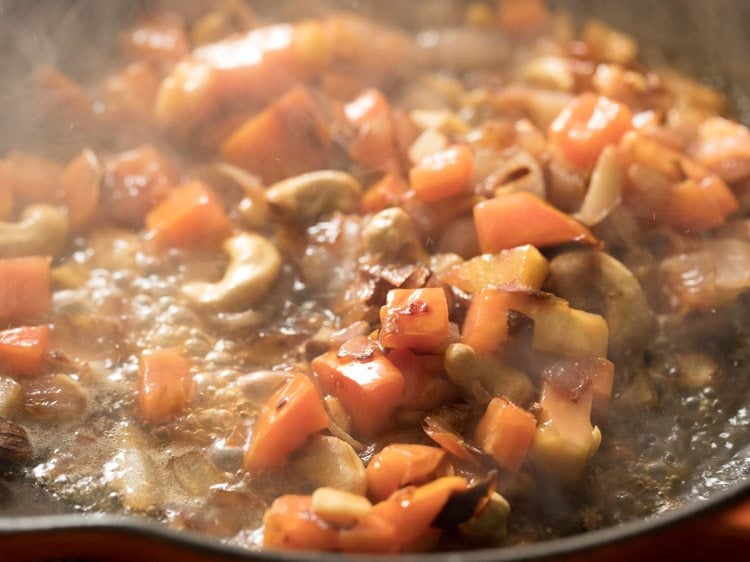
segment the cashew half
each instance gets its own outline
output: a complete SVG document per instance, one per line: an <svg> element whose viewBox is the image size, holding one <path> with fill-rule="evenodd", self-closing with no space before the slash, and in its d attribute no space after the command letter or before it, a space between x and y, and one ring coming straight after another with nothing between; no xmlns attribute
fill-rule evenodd
<svg viewBox="0 0 750 562"><path fill-rule="evenodd" d="M223 250L230 256L230 262L223 279L216 283L196 282L186 284L182 289L183 294L196 305L224 311L234 311L249 308L268 292L278 276L281 265L281 256L273 244L261 236L254 234L244 233L228 238L223 244Z"/></svg>
<svg viewBox="0 0 750 562"><path fill-rule="evenodd" d="M292 177L274 184L270 186L267 192L267 199L271 206L283 217L289 219L296 219L308 223L323 215L337 210L345 213L357 210L362 192L362 185L350 174L345 172L332 170L321 170Z"/></svg>
<svg viewBox="0 0 750 562"><path fill-rule="evenodd" d="M381 211L375 214L364 228L362 234L362 238L366 251L381 256L384 261L395 261L399 260L414 261L424 261L429 257L417 234L413 221L405 211L398 207L392 207Z"/></svg>
<svg viewBox="0 0 750 562"><path fill-rule="evenodd" d="M62 211L52 206L43 204L37 204L26 207L21 215L21 221L14 223L0 221L0 258L17 257L32 255L55 255L64 247L67 242L69 230L69 220L67 215Z"/></svg>

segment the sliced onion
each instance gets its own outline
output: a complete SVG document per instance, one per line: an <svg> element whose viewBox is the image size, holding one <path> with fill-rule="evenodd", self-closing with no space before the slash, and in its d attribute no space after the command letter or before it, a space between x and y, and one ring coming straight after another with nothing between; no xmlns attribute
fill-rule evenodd
<svg viewBox="0 0 750 562"><path fill-rule="evenodd" d="M612 145L608 145L602 152L593 171L590 183L582 204L575 216L578 220L587 226L594 226L605 218L622 202L623 173L617 160L616 148Z"/></svg>

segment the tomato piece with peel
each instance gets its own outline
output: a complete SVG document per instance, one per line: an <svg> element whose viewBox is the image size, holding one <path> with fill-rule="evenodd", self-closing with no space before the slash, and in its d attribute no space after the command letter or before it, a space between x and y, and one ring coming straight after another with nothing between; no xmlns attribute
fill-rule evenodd
<svg viewBox="0 0 750 562"><path fill-rule="evenodd" d="M500 195L494 198L481 202L474 206L474 220L480 247L483 253L494 253L504 249L530 244L538 248L554 246L572 242L594 245L599 242L588 228L565 213L557 209L539 197L529 192L514 192Z"/></svg>
<svg viewBox="0 0 750 562"><path fill-rule="evenodd" d="M44 316L50 311L52 304L50 269L51 257L47 256L29 256L25 257L0 259L0 325L28 321Z"/></svg>
<svg viewBox="0 0 750 562"><path fill-rule="evenodd" d="M442 288L421 288L419 289L394 289L388 292L386 303L380 310L381 329L380 340L384 347L393 349L408 348L415 350L428 351L434 350L446 341L450 334L447 298Z"/></svg>
<svg viewBox="0 0 750 562"><path fill-rule="evenodd" d="M417 198L425 202L432 202L442 200L465 193L470 186L474 167L473 154L467 145L454 145L442 151L427 155L420 160L409 172L409 182L415 193Z"/></svg>
<svg viewBox="0 0 750 562"><path fill-rule="evenodd" d="M195 180L172 190L146 217L146 226L152 239L160 248L197 246L219 241L230 233L232 226L216 193L208 186L202 182Z"/></svg>
<svg viewBox="0 0 750 562"><path fill-rule="evenodd" d="M415 444L394 443L385 447L372 458L366 469L368 491L373 500L380 501L385 499L398 489L409 484L421 484L433 478L438 470L445 457L445 451L435 447Z"/></svg>
<svg viewBox="0 0 750 562"><path fill-rule="evenodd" d="M304 374L298 373L286 383L272 394L263 407L255 423L250 444L244 455L243 468L249 471L256 471L272 469L283 465L289 455L301 446L308 438L330 425L330 418L312 380Z"/></svg>
<svg viewBox="0 0 750 562"><path fill-rule="evenodd" d="M264 527L263 546L269 549L329 551L337 549L337 530L313 513L311 496L291 495L284 495L275 499L269 509L265 512L263 520Z"/></svg>
<svg viewBox="0 0 750 562"><path fill-rule="evenodd" d="M625 133L632 129L632 113L626 105L592 92L586 92L573 99L562 111L549 127L548 135L552 145L573 165L585 169L592 169L602 151L608 144L616 145Z"/></svg>
<svg viewBox="0 0 750 562"><path fill-rule="evenodd" d="M19 376L26 377L40 374L44 364L44 360L48 345L50 331L48 326L26 326L0 331L0 369L6 371L12 376Z"/></svg>
<svg viewBox="0 0 750 562"><path fill-rule="evenodd" d="M190 370L192 365L191 361L177 348L164 348L146 351L140 356L139 369L137 377L139 410L142 420L149 423L161 423L177 415L187 407L192 401L195 389L195 384Z"/></svg>
<svg viewBox="0 0 750 562"><path fill-rule="evenodd" d="M371 345L366 345L367 351L357 356L346 355L338 351L331 351L312 360L312 366L317 374L324 391L338 398L351 418L356 433L363 436L371 436L386 427L392 420L392 414L403 398L404 380L402 373L378 350ZM345 345L369 340L363 336L350 341Z"/></svg>
<svg viewBox="0 0 750 562"><path fill-rule="evenodd" d="M504 397L496 397L491 400L474 433L474 438L479 447L494 458L500 466L508 470L515 471L519 470L533 441L537 424L534 416L526 410L515 405Z"/></svg>

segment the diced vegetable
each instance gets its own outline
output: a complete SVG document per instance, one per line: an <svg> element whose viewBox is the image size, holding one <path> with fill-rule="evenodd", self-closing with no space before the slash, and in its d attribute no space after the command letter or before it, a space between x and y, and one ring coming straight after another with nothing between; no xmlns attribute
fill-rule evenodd
<svg viewBox="0 0 750 562"><path fill-rule="evenodd" d="M540 289L549 272L549 263L546 259L534 246L526 245L501 251L496 254L483 254L449 269L439 275L440 281L454 286L469 294L475 293L489 286L510 286L529 289Z"/></svg>
<svg viewBox="0 0 750 562"><path fill-rule="evenodd" d="M592 426L590 421L594 391L590 381L584 373L566 370L562 375L562 381L558 369L554 365L542 374L539 423L529 453L529 457L540 472L557 481L569 486L577 484L583 477L588 459L597 451L601 440L601 434L598 428Z"/></svg>
<svg viewBox="0 0 750 562"><path fill-rule="evenodd" d="M330 418L313 382L304 374L298 373L271 396L262 409L255 423L251 441L244 457L243 468L249 471L256 471L272 469L281 466L290 454L302 446L309 437L330 425Z"/></svg>
<svg viewBox="0 0 750 562"><path fill-rule="evenodd" d="M456 395L456 387L445 377L442 356L438 355L418 355L405 348L392 350L387 357L401 372L404 378L404 388L402 404L402 408L417 410L428 410L449 402Z"/></svg>
<svg viewBox="0 0 750 562"><path fill-rule="evenodd" d="M18 258L0 259L0 326L13 322L22 322L35 319L46 314L51 308L50 270L51 258L47 256L32 256Z"/></svg>
<svg viewBox="0 0 750 562"><path fill-rule="evenodd" d="M374 499L380 501L385 499L398 489L406 485L423 483L433 478L436 474L445 457L445 452L439 448L422 445L394 443L385 447L372 458L366 470L369 495Z"/></svg>
<svg viewBox="0 0 750 562"><path fill-rule="evenodd" d="M513 471L519 470L526 456L528 450L534 438L536 427L536 420L532 414L502 397L497 397L490 402L474 433L474 438L479 447L494 458L503 468Z"/></svg>
<svg viewBox="0 0 750 562"><path fill-rule="evenodd" d="M504 249L530 244L539 248L574 242L591 245L597 244L597 238L583 225L530 192L514 192L500 195L494 198L477 204L474 208L474 218L480 247L483 253L494 253Z"/></svg>
<svg viewBox="0 0 750 562"><path fill-rule="evenodd" d="M364 351L353 356L341 351L331 351L313 360L311 365L317 374L323 389L328 393L340 399L347 413L351 416L354 428L358 435L370 436L378 432L391 422L393 411L402 401L404 385L404 378L400 371L365 337L358 337L341 347L345 350L360 346Z"/></svg>
<svg viewBox="0 0 750 562"><path fill-rule="evenodd" d="M632 128L632 113L626 105L590 92L586 92L578 96L563 110L549 127L548 135L552 146L559 150L570 163L581 168L592 169L603 149L609 144L617 144L624 134Z"/></svg>
<svg viewBox="0 0 750 562"><path fill-rule="evenodd" d="M477 351L494 351L519 332L533 328L532 345L534 349L576 357L606 357L608 346L608 330L606 322L601 316L571 308L566 301L556 298L549 294L495 289L485 289L475 295L467 313L462 332L462 341Z"/></svg>
<svg viewBox="0 0 750 562"><path fill-rule="evenodd" d="M147 213L160 201L164 198L172 187L178 183L179 175L172 162L162 153L153 146L148 144L116 155L106 161L102 182L101 203L105 214L119 225L137 228L141 226Z"/></svg>
<svg viewBox="0 0 750 562"><path fill-rule="evenodd" d="M398 205L405 197L410 187L400 172L389 172L366 190L362 198L360 208L363 213L376 213L385 209Z"/></svg>
<svg viewBox="0 0 750 562"><path fill-rule="evenodd" d="M424 288L422 289L394 289L388 292L386 303L381 309L380 314L381 325L380 340L385 348L410 348L414 350L427 351L434 350L447 340L449 333L449 320L447 299L443 288Z"/></svg>
<svg viewBox="0 0 750 562"><path fill-rule="evenodd" d="M473 155L470 149L464 145L454 145L440 152L425 156L409 171L409 182L419 200L427 202L433 202L449 198L464 193L470 185L473 172Z"/></svg>
<svg viewBox="0 0 750 562"><path fill-rule="evenodd" d="M102 173L100 164L95 154L89 149L84 149L72 160L68 163L63 172L62 179L65 204L68 210L71 228L75 230L80 230L88 224L93 217L98 205L100 194L100 185Z"/></svg>
<svg viewBox="0 0 750 562"><path fill-rule="evenodd" d="M275 499L270 508L266 511L263 519L264 527L263 546L270 549L332 551L337 548L337 530L313 512L312 496L284 495Z"/></svg>
<svg viewBox="0 0 750 562"><path fill-rule="evenodd" d="M318 103L309 91L303 87L296 87L285 94L262 112L252 117L236 130L222 145L222 154L227 161L259 175L265 182L270 183L306 172L325 168L328 160L331 141L324 115Z"/></svg>
<svg viewBox="0 0 750 562"><path fill-rule="evenodd" d="M177 415L192 403L195 385L191 372L191 363L180 350L173 348L166 348L147 351L141 354L138 375L138 405L142 420L149 423L161 423Z"/></svg>
<svg viewBox="0 0 750 562"><path fill-rule="evenodd" d="M389 101L379 89L371 88L365 91L354 100L344 107L344 112L348 121L353 125L357 126L361 126L371 120L386 117L390 114L391 109Z"/></svg>
<svg viewBox="0 0 750 562"><path fill-rule="evenodd" d="M231 232L231 224L218 197L212 189L197 179L173 190L146 216L146 226L157 245L161 247L186 247L219 241Z"/></svg>
<svg viewBox="0 0 750 562"><path fill-rule="evenodd" d="M25 326L12 329L0 331L0 368L11 375L18 376L33 376L41 373L49 340L49 328L45 326Z"/></svg>

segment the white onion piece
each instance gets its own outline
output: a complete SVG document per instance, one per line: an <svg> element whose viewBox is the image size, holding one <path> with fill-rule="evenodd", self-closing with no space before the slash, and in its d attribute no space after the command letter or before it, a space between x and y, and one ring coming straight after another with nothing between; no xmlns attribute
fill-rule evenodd
<svg viewBox="0 0 750 562"><path fill-rule="evenodd" d="M594 226L608 216L622 201L623 173L618 162L615 146L609 145L601 153L594 169L586 194L579 210L574 216L578 220L587 226Z"/></svg>
<svg viewBox="0 0 750 562"><path fill-rule="evenodd" d="M416 165L425 157L446 149L449 143L447 136L435 129L427 129L421 133L408 149L408 155L411 162Z"/></svg>
<svg viewBox="0 0 750 562"><path fill-rule="evenodd" d="M568 62L565 58L556 56L544 56L533 59L524 65L522 72L522 76L525 81L538 86L567 92L572 91L575 84L575 78Z"/></svg>
<svg viewBox="0 0 750 562"><path fill-rule="evenodd" d="M543 171L537 160L529 153L521 150L515 152L490 174L485 180L485 184L489 185L495 192L509 190L530 192L542 198L546 198L546 189Z"/></svg>
<svg viewBox="0 0 750 562"><path fill-rule="evenodd" d="M21 385L11 378L0 374L0 417L10 418L21 404L23 396L23 391Z"/></svg>
<svg viewBox="0 0 750 562"><path fill-rule="evenodd" d="M715 266L715 280L717 288L723 290L739 290L750 288L750 243L736 239L726 239L709 242L709 247Z"/></svg>
<svg viewBox="0 0 750 562"><path fill-rule="evenodd" d="M511 51L509 42L504 36L495 31L478 29L469 27L457 27L438 30L432 30L419 33L416 40L417 49L425 58L428 63L436 66L452 68L468 68L487 67L501 64L507 60Z"/></svg>

